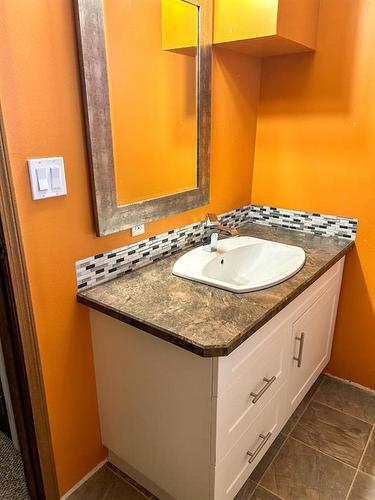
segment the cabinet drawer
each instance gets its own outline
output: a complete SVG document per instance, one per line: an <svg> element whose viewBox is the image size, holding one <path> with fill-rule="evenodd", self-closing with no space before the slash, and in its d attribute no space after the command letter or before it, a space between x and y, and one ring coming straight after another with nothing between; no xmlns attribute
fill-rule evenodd
<svg viewBox="0 0 375 500"><path fill-rule="evenodd" d="M245 376L247 376L247 372L254 366L254 362L267 345L279 336L284 336L286 331L290 328L290 320L288 316L282 317L277 315L229 355L229 356L218 358L218 379L215 394L219 397L223 394L236 383Z"/></svg>
<svg viewBox="0 0 375 500"><path fill-rule="evenodd" d="M246 370L241 372L241 377L221 395L217 398L217 430L216 453L216 463L220 462L226 454L235 444L246 429L279 390L286 380L289 356L288 331L285 329L270 337L266 341L253 357L250 363L246 364Z"/></svg>
<svg viewBox="0 0 375 500"><path fill-rule="evenodd" d="M260 461L280 431L284 422L285 408L285 386L283 386L258 416L250 425L240 438L236 444L221 462L215 467L215 491L214 496L215 500L232 500Z"/></svg>

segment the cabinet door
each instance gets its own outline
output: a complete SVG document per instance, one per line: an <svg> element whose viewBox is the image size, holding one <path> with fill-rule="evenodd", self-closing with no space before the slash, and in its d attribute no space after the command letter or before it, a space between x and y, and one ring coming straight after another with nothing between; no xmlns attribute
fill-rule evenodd
<svg viewBox="0 0 375 500"><path fill-rule="evenodd" d="M303 397L329 361L330 356L340 289L340 280L333 282L311 306L293 325L292 348L292 355L289 386L290 388L289 400L291 406L289 410L290 414L292 413L301 401Z"/></svg>

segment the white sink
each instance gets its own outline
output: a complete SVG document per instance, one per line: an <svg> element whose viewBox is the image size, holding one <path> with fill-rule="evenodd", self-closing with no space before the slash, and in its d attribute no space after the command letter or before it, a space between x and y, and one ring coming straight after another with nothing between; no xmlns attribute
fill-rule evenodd
<svg viewBox="0 0 375 500"><path fill-rule="evenodd" d="M210 252L203 246L196 248L185 254L177 260L173 268L174 275L237 293L241 293L264 289L285 281L299 271L305 263L305 251L299 247L264 240L250 237L236 237L218 241L216 252Z"/></svg>

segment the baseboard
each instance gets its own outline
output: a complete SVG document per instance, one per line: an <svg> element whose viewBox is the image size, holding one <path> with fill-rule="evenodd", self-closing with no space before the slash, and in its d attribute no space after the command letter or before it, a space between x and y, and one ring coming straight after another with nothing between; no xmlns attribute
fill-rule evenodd
<svg viewBox="0 0 375 500"><path fill-rule="evenodd" d="M365 391L375 394L375 390L374 390L362 385L349 380L338 377L327 372L324 372L324 375L340 381L358 388Z"/></svg>
<svg viewBox="0 0 375 500"><path fill-rule="evenodd" d="M87 481L101 468L108 462L108 458L107 458L98 464L87 474L77 483L66 493L59 499L61 500L67 500L72 493L74 492Z"/></svg>

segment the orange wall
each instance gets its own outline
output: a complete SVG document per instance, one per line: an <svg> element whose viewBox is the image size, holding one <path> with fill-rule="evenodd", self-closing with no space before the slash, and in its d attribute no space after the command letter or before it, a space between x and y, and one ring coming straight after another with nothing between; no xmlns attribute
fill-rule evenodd
<svg viewBox="0 0 375 500"><path fill-rule="evenodd" d="M270 58L263 61L263 68L252 195L252 202L281 207L358 217L360 222L356 250L348 256L338 317L332 357L329 367L331 373L375 389L375 187L375 40L374 36L375 18L375 4L373 0L321 0L317 53Z"/></svg>
<svg viewBox="0 0 375 500"><path fill-rule="evenodd" d="M76 303L74 262L79 259L126 244L131 241L128 231L104 238L95 237L90 195L88 166L85 147L83 119L72 0L1 0L0 5L0 95L2 104L31 287L60 489L62 494L79 480L106 455L101 447L91 343L87 308ZM215 53L213 72L213 123L211 205L148 225L147 236L202 219L208 208L219 213L249 202L255 136L259 67L256 60L219 49ZM26 158L64 155L69 196L36 202L31 200L26 164Z"/></svg>

